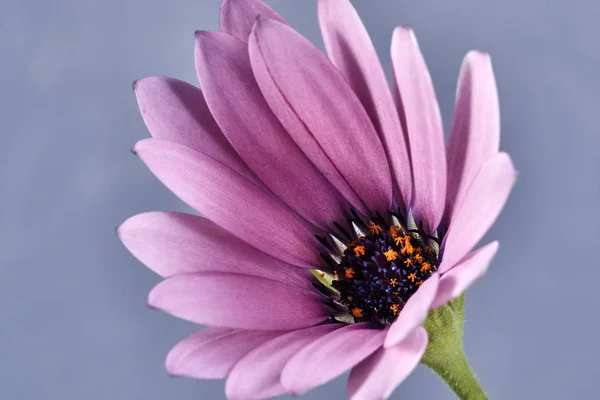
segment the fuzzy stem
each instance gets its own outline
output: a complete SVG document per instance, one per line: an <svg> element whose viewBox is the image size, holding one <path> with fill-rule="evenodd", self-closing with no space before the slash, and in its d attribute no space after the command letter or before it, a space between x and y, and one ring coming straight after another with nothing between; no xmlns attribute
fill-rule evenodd
<svg viewBox="0 0 600 400"><path fill-rule="evenodd" d="M474 375L471 368L468 363L461 346L460 351L450 351L427 356L427 351L421 362L430 368L441 377L444 382L448 385L461 400L488 400L487 396Z"/></svg>
<svg viewBox="0 0 600 400"><path fill-rule="evenodd" d="M461 400L487 400L488 398L473 373L464 354L463 344L464 308L464 294L443 306L430 311L424 325L429 335L429 343L421 362L439 375Z"/></svg>

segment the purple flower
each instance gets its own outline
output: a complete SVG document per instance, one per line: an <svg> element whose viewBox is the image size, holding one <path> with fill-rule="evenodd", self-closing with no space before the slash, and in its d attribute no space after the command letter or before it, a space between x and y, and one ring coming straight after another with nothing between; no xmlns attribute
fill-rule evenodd
<svg viewBox="0 0 600 400"><path fill-rule="evenodd" d="M351 370L347 395L353 399L386 398L420 361L429 341L422 325L429 311L454 299L483 274L498 248L497 241L471 252L500 213L517 175L508 154L499 152L499 116L496 86L488 54L468 52L461 69L451 133L445 145L441 118L432 82L412 30L398 26L391 37L394 86L392 95L370 38L348 0L319 0L319 19L329 59L288 25L285 20L259 1L224 0L221 10L221 31L196 33L196 66L201 89L171 78L149 77L134 84L142 115L153 138L139 141L133 150L167 187L206 218L172 212L150 212L131 217L117 230L122 242L140 261L165 278L149 294L149 304L183 319L210 326L175 345L166 360L170 374L209 379L227 377L226 394L231 399L264 398L286 393L301 393Z"/></svg>

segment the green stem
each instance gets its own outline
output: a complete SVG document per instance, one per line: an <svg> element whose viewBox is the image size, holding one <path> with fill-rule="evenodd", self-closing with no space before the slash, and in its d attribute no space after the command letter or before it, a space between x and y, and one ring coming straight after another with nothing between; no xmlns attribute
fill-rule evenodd
<svg viewBox="0 0 600 400"><path fill-rule="evenodd" d="M461 400L487 400L488 398L472 371L465 356L462 342L464 319L464 294L454 300L439 308L430 311L424 325L429 335L429 343L421 362L439 375Z"/></svg>
<svg viewBox="0 0 600 400"><path fill-rule="evenodd" d="M444 354L437 354L433 357L427 355L427 351L421 362L430 368L441 377L444 382L448 385L461 400L487 400L488 398L472 371L461 348L461 351Z"/></svg>

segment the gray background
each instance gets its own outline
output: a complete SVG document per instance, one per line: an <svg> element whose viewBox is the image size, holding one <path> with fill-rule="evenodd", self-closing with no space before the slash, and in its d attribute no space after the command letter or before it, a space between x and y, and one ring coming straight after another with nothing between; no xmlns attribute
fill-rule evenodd
<svg viewBox="0 0 600 400"><path fill-rule="evenodd" d="M130 256L114 235L113 228L129 216L147 210L188 210L128 151L137 140L148 135L138 112L131 81L149 75L168 75L196 83L193 59L193 32L197 29L217 30L219 0L125 0L81 1L2 0L0 7L0 124L0 269L0 399L223 399L223 382L168 378L162 366L170 346L196 329L193 325L145 307L146 294L160 279ZM506 208L486 239L500 239L501 249L486 277L470 290L467 300L466 348L473 367L493 399L546 399L599 398L598 287L600 273L597 260L600 187L600 86L599 3L592 0L568 1L519 0L354 1L389 72L389 40L395 24L413 25L433 76L447 127L452 112L456 78L463 55L472 47L492 53L501 99L503 134L501 148L511 154L521 175ZM314 1L267 1L302 33L322 47ZM453 399L453 395L427 370L421 367L393 394L396 399ZM344 398L345 380L340 379L306 394L305 399Z"/></svg>

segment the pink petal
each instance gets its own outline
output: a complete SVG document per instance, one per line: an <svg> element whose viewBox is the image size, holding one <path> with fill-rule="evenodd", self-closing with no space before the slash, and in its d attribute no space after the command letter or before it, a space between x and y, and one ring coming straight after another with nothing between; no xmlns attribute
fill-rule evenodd
<svg viewBox="0 0 600 400"><path fill-rule="evenodd" d="M202 91L192 85L175 79L163 77L149 77L134 82L134 88L142 117L153 137L172 141L202 152L216 159L251 180L258 182L255 175L248 168L224 136L210 112L204 98Z"/></svg>
<svg viewBox="0 0 600 400"><path fill-rule="evenodd" d="M448 142L448 185L446 217L450 220L455 203L464 195L468 187L483 164L491 157L499 151L500 133L500 123L498 95L490 58L488 54L472 51L464 58L459 77L455 109Z"/></svg>
<svg viewBox="0 0 600 400"><path fill-rule="evenodd" d="M268 17L279 21L283 23L287 23L283 18L272 9L262 2L258 0L223 0L220 12L220 26L222 31L241 40L247 42L250 33L255 20L258 15L264 15Z"/></svg>
<svg viewBox="0 0 600 400"><path fill-rule="evenodd" d="M323 297L315 290L309 290L268 279L246 275L216 272L201 272L170 277L155 286L149 295L148 304L183 319L206 325L255 330L273 330L298 329L318 324L327 318L331 311L323 302Z"/></svg>
<svg viewBox="0 0 600 400"><path fill-rule="evenodd" d="M277 258L295 265L312 268L320 263L317 244L312 231L284 205L260 188L221 163L204 154L174 143L158 139L144 139L137 143L134 150L160 180L180 198L216 224L253 246Z"/></svg>
<svg viewBox="0 0 600 400"><path fill-rule="evenodd" d="M297 395L331 380L342 374L356 365L373 353L382 345L386 330L372 329L365 323L356 323L344 327L319 338L301 350L286 364L281 376L281 382L287 391Z"/></svg>
<svg viewBox="0 0 600 400"><path fill-rule="evenodd" d="M428 341L427 333L423 327L417 327L399 344L390 348L381 348L368 358L352 369L348 382L348 396L350 400L382 400L388 398L396 387L411 373L418 364L427 347Z"/></svg>
<svg viewBox="0 0 600 400"><path fill-rule="evenodd" d="M412 192L412 177L410 161L406 140L388 83L387 79L371 40L355 9L348 0L320 0L318 4L320 26L329 58L346 79L360 100L377 130L386 150L401 195L400 202L406 207L410 204Z"/></svg>
<svg viewBox="0 0 600 400"><path fill-rule="evenodd" d="M435 273L426 280L417 291L409 299L401 311L399 316L390 328L386 337L384 345L387 348L393 347L397 345L407 337L414 329L422 324L425 319L438 290L439 275Z"/></svg>
<svg viewBox="0 0 600 400"><path fill-rule="evenodd" d="M509 155L505 153L498 153L484 164L465 194L463 202L456 205L456 211L444 239L442 262L438 270L441 275L460 261L479 241L489 229L500 213L507 200L517 175Z"/></svg>
<svg viewBox="0 0 600 400"><path fill-rule="evenodd" d="M166 360L166 368L170 375L184 376L202 379L220 379L226 377L236 363L250 351L264 343L287 332L269 331L253 331L237 330L226 328L207 328L194 334L178 343L169 353Z"/></svg>
<svg viewBox="0 0 600 400"><path fill-rule="evenodd" d="M256 249L204 218L182 213L168 212L148 212L129 218L118 229L118 235L130 252L142 262L154 271L164 277L185 273L210 271L229 272L260 276L311 289L312 275L306 269L293 266L276 259Z"/></svg>
<svg viewBox="0 0 600 400"><path fill-rule="evenodd" d="M461 262L452 268L441 277L436 296L431 308L436 308L461 295L471 284L484 275L491 261L495 255L498 249L498 241L491 243L472 253Z"/></svg>
<svg viewBox="0 0 600 400"><path fill-rule="evenodd" d="M342 324L327 324L307 328L302 330L291 332L271 340L256 348L239 361L228 376L225 390L228 398L232 400L239 399L259 399L270 398L287 393L280 381L281 372L286 363L305 346L322 336L342 327Z"/></svg>
<svg viewBox="0 0 600 400"><path fill-rule="evenodd" d="M392 193L392 181L384 149L368 116L355 94L337 70L316 47L288 26L273 20L259 17L249 38L249 51L254 73L265 98L286 129L313 162L353 205L358 207L352 196L348 197L347 183L369 209L384 211L390 210ZM340 183L339 174L344 178Z"/></svg>
<svg viewBox="0 0 600 400"><path fill-rule="evenodd" d="M441 221L445 205L446 187L446 158L442 122L439 107L431 78L413 32L410 28L398 27L393 32L391 53L395 80L398 111L400 115L409 139L411 157L414 182L413 195L413 211L417 220L422 220L427 230L432 231L436 229Z"/></svg>
<svg viewBox="0 0 600 400"><path fill-rule="evenodd" d="M331 227L332 221L345 220L344 211L350 208L347 202L312 163L285 130L264 99L252 73L247 47L245 43L226 34L218 32L197 32L196 61L198 76L210 110L230 142L246 163L270 190L300 215L321 228L326 230Z"/></svg>

